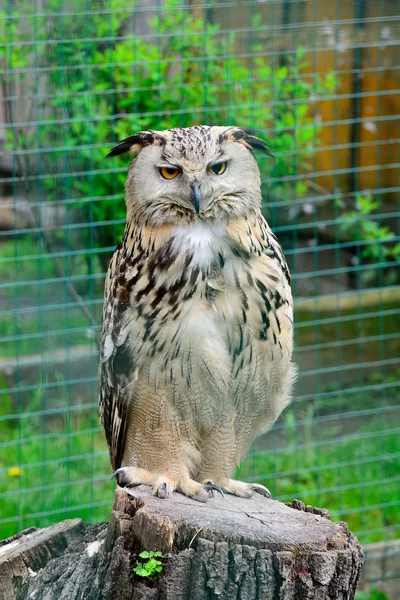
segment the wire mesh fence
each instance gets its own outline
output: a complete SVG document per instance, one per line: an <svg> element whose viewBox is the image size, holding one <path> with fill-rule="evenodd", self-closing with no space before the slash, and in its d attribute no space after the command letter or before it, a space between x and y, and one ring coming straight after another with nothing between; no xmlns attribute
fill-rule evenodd
<svg viewBox="0 0 400 600"><path fill-rule="evenodd" d="M0 48L1 80L0 139L4 151L0 158L0 538L32 525L43 526L66 517L79 516L88 520L107 520L113 495L107 449L97 414L97 345L105 268L124 227L123 187L129 159L103 160L116 141L139 130L203 124L230 124L257 128L270 143L276 159L260 158L265 215L282 243L293 274L296 328L296 359L301 370L294 400L268 435L258 441L239 471L241 477L267 484L276 499L301 498L304 502L329 507L334 518L347 521L363 543L399 538L399 352L400 46L400 13L396 1L380 0L324 3L320 0L279 0L199 3L105 0L73 2L7 0L0 12Z"/></svg>

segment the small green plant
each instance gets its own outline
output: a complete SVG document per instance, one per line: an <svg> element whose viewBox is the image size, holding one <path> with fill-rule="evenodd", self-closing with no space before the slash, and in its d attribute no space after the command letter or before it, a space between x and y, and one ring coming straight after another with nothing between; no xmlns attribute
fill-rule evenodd
<svg viewBox="0 0 400 600"><path fill-rule="evenodd" d="M139 562L137 566L133 570L136 575L152 580L156 579L163 571L163 567L162 563L159 559L163 554L159 551L154 552L150 551L144 551L139 554L139 558L146 559L142 562Z"/></svg>

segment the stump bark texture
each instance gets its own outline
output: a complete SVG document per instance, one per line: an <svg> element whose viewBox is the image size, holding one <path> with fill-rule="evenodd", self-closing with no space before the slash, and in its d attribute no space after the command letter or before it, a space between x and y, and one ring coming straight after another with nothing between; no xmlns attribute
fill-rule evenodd
<svg viewBox="0 0 400 600"><path fill-rule="evenodd" d="M7 600L118 600L345 600L353 598L363 562L363 554L357 539L349 532L346 523L331 523L325 509L315 509L298 501L287 505L255 495L250 499L213 497L204 505L177 494L165 500L154 497L148 488L140 487L131 490L117 488L109 524L85 524L79 519L64 521L45 529L27 530L0 544L0 600ZM163 571L155 581L146 581L134 574L133 569L138 564L138 554L143 550L163 552Z"/></svg>

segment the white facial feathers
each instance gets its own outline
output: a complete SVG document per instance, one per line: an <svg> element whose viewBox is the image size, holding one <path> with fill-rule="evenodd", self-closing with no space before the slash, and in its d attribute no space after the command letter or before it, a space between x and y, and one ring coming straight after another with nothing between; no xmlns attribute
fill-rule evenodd
<svg viewBox="0 0 400 600"><path fill-rule="evenodd" d="M252 153L252 148L242 130L231 128L202 126L154 133L156 141L152 143L146 143L139 152L131 165L126 185L126 195L128 218L154 225L160 225L164 223L191 223L196 220L214 221L243 216L259 210L261 202L260 175L257 163ZM247 135L248 139L262 141L253 136ZM166 167L171 173L163 171Z"/></svg>

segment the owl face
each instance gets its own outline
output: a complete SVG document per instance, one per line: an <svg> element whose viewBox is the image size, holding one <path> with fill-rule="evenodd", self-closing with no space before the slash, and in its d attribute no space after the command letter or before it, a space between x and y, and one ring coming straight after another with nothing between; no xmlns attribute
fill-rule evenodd
<svg viewBox="0 0 400 600"><path fill-rule="evenodd" d="M122 141L108 156L132 150L138 152L130 166L126 186L127 217L151 225L160 225L164 223L176 223L202 221L225 221L230 218L244 216L259 210L261 198L259 169L251 151L259 149L270 155L265 143L247 130L231 127L196 126L191 128L143 132Z"/></svg>

